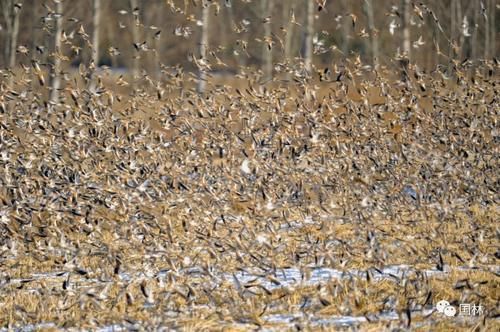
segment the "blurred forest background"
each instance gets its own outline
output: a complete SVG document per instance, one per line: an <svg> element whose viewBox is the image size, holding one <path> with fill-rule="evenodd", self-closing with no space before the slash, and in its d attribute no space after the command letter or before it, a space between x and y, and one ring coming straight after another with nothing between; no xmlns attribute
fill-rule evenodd
<svg viewBox="0 0 500 332"><path fill-rule="evenodd" d="M244 67L262 70L264 76L274 76L281 64L304 63L309 70L312 66L321 69L348 57L361 60L364 65L379 65L390 66L397 57L407 58L424 70L429 71L454 59L459 61L483 59L492 59L497 56L499 23L496 17L500 7L496 0L450 0L428 1L393 0L185 0L46 0L1 0L0 35L0 68L11 68L19 64L30 66L34 60L42 66L53 68L54 62L63 61L56 66L63 72L79 66L108 66L121 72L148 75L161 79L161 68L180 66L187 71L209 71L235 74Z"/></svg>

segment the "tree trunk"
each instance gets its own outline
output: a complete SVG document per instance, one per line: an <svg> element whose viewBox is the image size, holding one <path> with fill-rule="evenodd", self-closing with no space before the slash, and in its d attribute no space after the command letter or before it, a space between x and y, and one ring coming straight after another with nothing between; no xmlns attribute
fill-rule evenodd
<svg viewBox="0 0 500 332"><path fill-rule="evenodd" d="M36 24L33 24L32 26L30 43L31 41L30 49L32 57L33 58L35 58L35 55L37 51L36 49L38 37L38 31ZM30 9L31 9L30 15L33 20L37 19L39 17L38 13L39 11L38 9L39 7L37 3L33 3L33 4Z"/></svg>
<svg viewBox="0 0 500 332"><path fill-rule="evenodd" d="M233 28L235 24L233 8L231 3L224 8L226 8L228 19L228 23L231 28L231 32L235 31L234 30ZM239 68L238 67L238 71L243 65L242 56L243 55L238 52L233 52L233 54L235 62Z"/></svg>
<svg viewBox="0 0 500 332"><path fill-rule="evenodd" d="M16 61L17 38L19 31L19 21L20 11L22 7L22 3L17 3L13 0L2 0L0 3L0 9L3 15L6 30L4 44L4 61L5 67L10 68L14 68Z"/></svg>
<svg viewBox="0 0 500 332"><path fill-rule="evenodd" d="M12 21L12 29L10 34L9 57L9 68L13 68L15 66L16 58L17 39L19 30L19 18L22 5L18 8L18 4L14 4L11 9Z"/></svg>
<svg viewBox="0 0 500 332"><path fill-rule="evenodd" d="M410 24L410 0L401 0L401 9L402 21L401 19L402 27L402 47L403 55L400 60L401 72L401 79L407 83L409 78L408 71L410 61L411 51L410 47L411 43Z"/></svg>
<svg viewBox="0 0 500 332"><path fill-rule="evenodd" d="M89 67L90 75L87 87L88 87L90 91L95 91L96 81L95 83L94 76L99 64L99 44L100 28L101 0L93 0L92 24L93 26L92 33L91 58L91 62Z"/></svg>
<svg viewBox="0 0 500 332"><path fill-rule="evenodd" d="M284 55L286 60L290 60L291 58L292 43L294 30L294 25L291 19L291 13L295 11L295 0L285 1L283 8L283 26L286 27L285 43L284 48Z"/></svg>
<svg viewBox="0 0 500 332"><path fill-rule="evenodd" d="M490 41L490 55L492 56L496 56L496 41L497 35L496 31L497 31L495 20L496 12L496 0L491 0L490 3L489 9L490 27L490 34L491 32Z"/></svg>
<svg viewBox="0 0 500 332"><path fill-rule="evenodd" d="M463 22L463 15L461 2L462 1L458 0L456 2L456 13L458 22L460 26L458 36L459 34L458 40L459 52L457 55L459 59L461 59L463 55L463 50L465 41L465 37L462 30L463 30L462 26Z"/></svg>
<svg viewBox="0 0 500 332"><path fill-rule="evenodd" d="M206 60L209 38L209 12L210 10L208 1L203 1L202 8L202 31L200 45L200 57L202 60ZM202 94L205 90L206 86L206 81L207 77L206 72L204 68L200 68L199 74L199 78L197 88L198 93Z"/></svg>
<svg viewBox="0 0 500 332"><path fill-rule="evenodd" d="M58 102L59 94L59 90L61 85L61 81L60 77L61 73L61 60L60 55L62 50L61 47L62 22L63 8L63 4L61 0L56 3L56 12L59 14L56 19L56 24L54 44L54 51L53 56L54 60L52 69L53 69L51 86L50 99L51 102L56 103Z"/></svg>
<svg viewBox="0 0 500 332"><path fill-rule="evenodd" d="M410 55L411 50L411 44L410 21L410 0L402 0L402 27L403 31L402 42L402 49L409 61L411 54Z"/></svg>
<svg viewBox="0 0 500 332"><path fill-rule="evenodd" d="M154 55L155 59L155 67L154 65L156 75L155 76L157 81L160 82L162 78L161 67L162 59L161 55L165 54L163 51L165 43L166 42L162 42L162 38L161 34L154 37L154 47L155 51ZM163 21L164 13L162 4L161 2L157 9L154 17L155 25L160 27Z"/></svg>
<svg viewBox="0 0 500 332"><path fill-rule="evenodd" d="M473 28L471 43L471 51L472 55L471 57L473 61L477 60L478 56L478 44L477 40L478 36L479 18L479 0L473 0L473 24L472 28Z"/></svg>
<svg viewBox="0 0 500 332"><path fill-rule="evenodd" d="M490 24L488 20L489 19L490 19L489 15L490 11L489 10L490 4L488 0L485 2L487 19L484 22L485 30L485 34L484 32L485 37L484 42L485 42L484 47L484 58L485 60L489 58L490 42Z"/></svg>
<svg viewBox="0 0 500 332"><path fill-rule="evenodd" d="M378 36L375 36L375 32L376 30L374 17L373 6L373 0L365 0L365 8L367 16L369 30L370 30L371 45L372 63L373 67L376 69L378 68L379 50L378 40Z"/></svg>
<svg viewBox="0 0 500 332"><path fill-rule="evenodd" d="M457 36L457 25L456 6L457 0L451 0L450 7L450 39L452 43L449 44L449 52L448 56L452 58L453 56L453 47L452 42L453 44L456 40ZM459 19L458 22L460 22Z"/></svg>
<svg viewBox="0 0 500 332"><path fill-rule="evenodd" d="M95 66L97 67L99 63L99 49L100 27L101 4L101 0L93 0L93 25L92 48L92 60Z"/></svg>
<svg viewBox="0 0 500 332"><path fill-rule="evenodd" d="M139 74L139 70L140 56L139 51L134 49L133 51L132 64L132 74L134 81L134 87L135 85L135 79L137 79ZM140 43L139 36L139 14L135 15L134 14L131 30L132 28L132 35L133 43ZM137 8L138 8L138 4L137 0L130 0L129 2L132 13L136 7Z"/></svg>
<svg viewBox="0 0 500 332"><path fill-rule="evenodd" d="M262 68L264 76L264 80L272 79L272 48L270 44L270 40L272 37L272 33L271 35L272 29L271 22L267 22L269 23L264 23L264 42L262 48L262 54L263 64ZM266 17L271 16L273 5L273 0L261 0L261 7L262 19L264 20Z"/></svg>
<svg viewBox="0 0 500 332"><path fill-rule="evenodd" d="M32 61L41 62L47 62L43 61L45 56L47 52L44 52L44 54L39 54L39 51L37 50L38 42L40 35L36 24L33 24L31 31L31 40L30 38L31 46L30 44L31 59ZM30 9L30 16L33 21L39 17L39 7L38 3L34 2ZM34 90L37 86L39 84L39 80L33 79L31 83L31 88ZM45 81L45 73L41 72L43 73L39 73Z"/></svg>
<svg viewBox="0 0 500 332"><path fill-rule="evenodd" d="M306 24L305 47L305 56L304 54L305 62L305 68L308 73L311 73L313 60L312 61L313 53L313 46L314 24L314 1L310 0L306 0L307 2L307 19Z"/></svg>
<svg viewBox="0 0 500 332"><path fill-rule="evenodd" d="M11 9L13 4L13 0L2 0L0 3L6 29L5 38L4 44L8 47L4 47L3 52L3 58L5 67L8 67L10 55L10 49L7 45L10 45L10 41L12 26L12 22Z"/></svg>
<svg viewBox="0 0 500 332"><path fill-rule="evenodd" d="M351 32L352 27L352 23L349 17L345 15L342 21L342 29L343 31L342 36L342 40L341 51L347 56L348 56L350 44L349 46L349 40ZM342 0L342 6L345 14L346 13L351 13L351 0Z"/></svg>
<svg viewBox="0 0 500 332"><path fill-rule="evenodd" d="M284 55L286 63L291 63L292 55L292 50L293 46L292 44L294 32L294 24L292 21L291 15L295 12L295 0L284 1L283 8L283 16L282 20L283 22L283 26L286 27L286 32L284 44ZM285 79L289 81L291 76L290 72L287 71Z"/></svg>

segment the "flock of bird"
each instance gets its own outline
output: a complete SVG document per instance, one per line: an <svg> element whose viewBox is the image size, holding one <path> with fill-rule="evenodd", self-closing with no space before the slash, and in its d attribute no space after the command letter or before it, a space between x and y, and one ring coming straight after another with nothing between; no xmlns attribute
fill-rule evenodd
<svg viewBox="0 0 500 332"><path fill-rule="evenodd" d="M209 77L209 90L201 96L185 82L193 79L178 68L164 68L165 81L149 83L129 96L118 93L106 81L107 73L94 74L82 67L81 76L96 82L94 88L78 79L69 79L57 102L46 101L44 74L36 62L20 71L12 85L0 85L0 326L5 328L152 329L308 329L327 328L330 317L362 317L365 329L428 327L439 330L476 325L491 331L499 328L498 279L498 156L499 64L493 60L476 67L466 62L454 62L427 73L410 63L404 81L389 68L370 69L357 58L310 76L300 66L276 65L292 76L291 81L274 81L261 85L258 74L241 73L232 83L214 84ZM432 309L443 298L453 303L479 303L486 309L481 317L446 319ZM342 274L318 280L313 276L323 269L334 269ZM386 267L405 266L408 273L384 273ZM127 77L121 77L118 86L134 85ZM286 277L291 268L298 270L298 277Z"/></svg>

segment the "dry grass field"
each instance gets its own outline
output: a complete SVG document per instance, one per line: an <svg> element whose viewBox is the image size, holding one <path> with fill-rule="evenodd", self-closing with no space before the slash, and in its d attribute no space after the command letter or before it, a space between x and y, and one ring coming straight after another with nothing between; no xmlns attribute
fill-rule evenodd
<svg viewBox="0 0 500 332"><path fill-rule="evenodd" d="M500 331L499 124L500 103L499 2L492 0L415 1L411 0L87 0L0 0L0 259L0 331L30 331Z"/></svg>
<svg viewBox="0 0 500 332"><path fill-rule="evenodd" d="M170 77L161 85L140 83L143 88L130 97L122 77L116 85L105 73L93 92L76 81L66 86L60 104L47 103L39 90L26 88L37 84L34 73L19 73L12 87L1 86L0 104L0 328L19 330L88 329L105 331L130 329L223 330L330 330L334 329L439 331L462 330L498 331L499 324L498 131L499 93L498 64L488 62L471 77L459 63L453 70L425 74L412 71L405 83L384 71L367 73L353 65L331 80L313 81L297 73L289 80L260 84L250 76L233 79L211 79L204 97L189 89L189 80ZM439 300L446 300L458 309L460 304L481 305L482 311L479 315L447 317L434 309Z"/></svg>

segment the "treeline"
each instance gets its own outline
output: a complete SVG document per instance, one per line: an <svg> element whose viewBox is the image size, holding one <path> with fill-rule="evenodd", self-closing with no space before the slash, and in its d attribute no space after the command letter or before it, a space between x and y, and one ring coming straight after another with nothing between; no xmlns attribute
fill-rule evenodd
<svg viewBox="0 0 500 332"><path fill-rule="evenodd" d="M0 39L3 51L0 55L0 68L11 68L18 64L29 65L34 58L41 63L54 63L57 59L74 66L85 64L104 65L132 70L136 74L143 70L149 73L158 72L161 66L181 66L188 70L196 69L238 71L239 66L249 66L262 69L265 75L272 75L277 63L303 61L306 66L323 66L348 56L357 57L369 65L390 65L398 56L407 58L425 69L430 69L441 63L446 64L451 59L464 60L491 59L497 54L498 24L496 17L499 7L495 0L451 0L429 1L394 0L144 0L45 0L1 0Z"/></svg>

